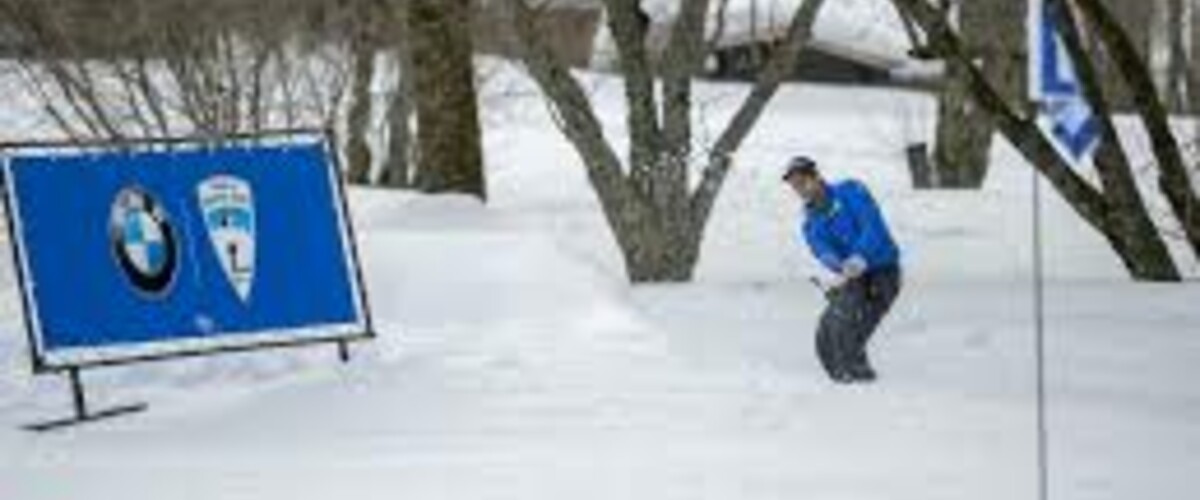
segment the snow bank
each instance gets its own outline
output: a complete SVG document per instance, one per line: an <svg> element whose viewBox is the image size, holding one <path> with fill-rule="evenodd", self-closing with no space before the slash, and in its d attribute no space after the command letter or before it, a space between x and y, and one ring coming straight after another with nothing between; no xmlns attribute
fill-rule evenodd
<svg viewBox="0 0 1200 500"><path fill-rule="evenodd" d="M1024 498L1035 495L1032 332L1029 255L1030 171L1008 147L997 145L995 169L981 193L924 193L908 187L902 146L929 133L934 103L920 94L801 85L785 87L743 149L714 215L696 284L630 289L577 157L551 124L535 94L521 93L487 101L486 118L505 125L486 129L491 200L486 208L472 200L353 189L350 200L381 338L357 349L354 363L339 367L331 349L260 353L118 369L89 375L96 403L150 400L146 414L50 436L22 434L15 426L66 411L65 388L57 381L26 376L11 269L0 270L0 491L6 499L176 499L478 498L821 498L915 500ZM1052 495L1063 499L1190 498L1200 466L1200 391L1192 383L1200 350L1196 285L1156 286L1128 283L1114 258L1065 206L1046 197ZM872 356L883 377L875 386L836 387L825 380L812 354L812 332L824 300L805 281L816 268L795 239L797 201L777 179L778 164L797 152L815 156L832 178L861 177L878 196L905 250L907 287L873 344ZM711 139L745 92L745 86L703 84L697 88L698 139ZM584 74L610 138L624 136L620 81ZM528 89L517 75L495 79Z"/></svg>

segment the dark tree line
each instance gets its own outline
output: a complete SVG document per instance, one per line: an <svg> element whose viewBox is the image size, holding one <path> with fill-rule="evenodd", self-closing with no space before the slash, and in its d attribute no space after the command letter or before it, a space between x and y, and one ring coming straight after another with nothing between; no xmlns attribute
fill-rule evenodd
<svg viewBox="0 0 1200 500"><path fill-rule="evenodd" d="M319 128L339 131L348 179L357 183L417 188L432 192L464 192L484 197L471 46L470 13L470 1L381 0L0 0L0 23L12 33L11 46L27 91L35 97L62 137L69 140L127 139L198 135L215 137L274 129ZM372 90L390 66L395 86L381 99Z"/></svg>
<svg viewBox="0 0 1200 500"><path fill-rule="evenodd" d="M320 127L340 130L347 177L353 182L486 197L474 64L474 20L482 6L465 0L0 0L0 18L17 36L15 53L24 83L65 138L79 140L241 133L277 128ZM1055 8L1089 102L1101 117L1102 142L1095 163L1100 185L1091 185L1068 166L1037 126L1035 109L1025 97L1024 0L892 0L914 38L914 54L947 63L939 94L939 126L933 156L935 186L978 187L985 181L993 135L1002 133L1113 248L1134 278L1178 281L1179 272L1139 192L1129 154L1123 149L1110 115L1120 109L1135 114L1151 138L1159 186L1192 249L1200 256L1200 206L1181 147L1168 122L1168 112L1200 111L1200 65L1184 63L1184 56L1200 54L1200 29L1184 30L1183 15L1200 11L1178 0L1163 4L1175 18L1166 23L1170 53L1167 76L1156 80L1147 65L1150 25L1146 12L1125 0L1047 0ZM652 24L638 0L603 0L604 21L616 45L627 105L628 150L620 153L605 135L586 91L546 35L542 19L551 4L532 0L495 0L518 49L517 57L546 97L560 130L576 149L634 282L683 281L692 278L710 215L740 147L797 61L824 1L809 0L791 14L786 34L768 46L757 82L713 142L700 142L693 130L693 84L725 27L728 1L681 0L676 15L664 26L662 43L650 43Z"/></svg>

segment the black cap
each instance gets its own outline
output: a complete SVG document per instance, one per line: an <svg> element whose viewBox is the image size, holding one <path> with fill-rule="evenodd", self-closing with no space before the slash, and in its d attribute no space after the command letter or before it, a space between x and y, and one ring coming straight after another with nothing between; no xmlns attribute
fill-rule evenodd
<svg viewBox="0 0 1200 500"><path fill-rule="evenodd" d="M816 172L817 168L817 164L813 159L806 156L797 156L790 159L785 166L782 179L786 180L794 174L800 173L811 174Z"/></svg>

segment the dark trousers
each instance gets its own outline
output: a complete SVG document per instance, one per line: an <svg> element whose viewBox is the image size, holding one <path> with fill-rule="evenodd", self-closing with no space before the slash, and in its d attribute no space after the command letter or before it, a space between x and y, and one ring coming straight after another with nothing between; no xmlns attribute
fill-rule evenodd
<svg viewBox="0 0 1200 500"><path fill-rule="evenodd" d="M896 267L870 271L862 276L847 283L839 289L830 292L828 305L821 318L816 337L817 352L823 367L831 378L839 380L871 371L866 349L868 342L897 297L902 284L901 270Z"/></svg>

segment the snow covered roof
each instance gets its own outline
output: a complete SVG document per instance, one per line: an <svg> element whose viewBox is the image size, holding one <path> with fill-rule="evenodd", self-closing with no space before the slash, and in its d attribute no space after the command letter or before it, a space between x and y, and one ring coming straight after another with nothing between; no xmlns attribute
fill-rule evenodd
<svg viewBox="0 0 1200 500"><path fill-rule="evenodd" d="M815 25L812 43L823 50L853 59L890 66L904 62L909 43L900 20L888 0L832 0L824 4ZM803 4L803 0L730 0L725 31L718 45L745 43L753 39L766 40L778 39L784 37L793 13Z"/></svg>
<svg viewBox="0 0 1200 500"><path fill-rule="evenodd" d="M823 6L814 28L813 46L827 52L882 68L897 68L907 63L909 43L902 22L889 0L828 0ZM725 17L725 26L717 46L739 45L752 40L774 40L783 36L794 12L802 5L804 0L729 0ZM642 4L648 15L660 26L667 26L678 10L680 0L644 0ZM608 30L600 30L596 45L598 62L615 60L615 50ZM596 0L559 0L559 2L583 6L597 5ZM712 1L714 18L720 1ZM709 29L714 30L717 22L709 22Z"/></svg>

